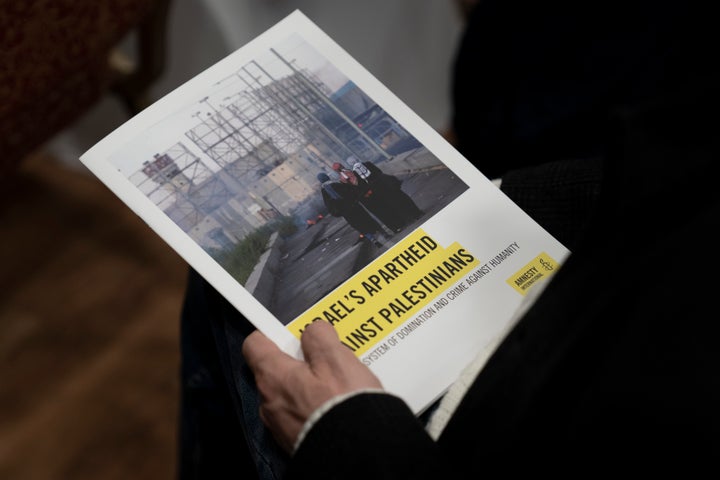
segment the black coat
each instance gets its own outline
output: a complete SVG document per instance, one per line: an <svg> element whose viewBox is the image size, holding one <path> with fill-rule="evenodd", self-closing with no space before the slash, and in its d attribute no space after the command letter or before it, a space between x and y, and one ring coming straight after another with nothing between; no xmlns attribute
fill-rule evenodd
<svg viewBox="0 0 720 480"><path fill-rule="evenodd" d="M402 190L402 181L396 176L385 173L372 162L363 162L364 166L371 172L367 179L359 178L358 185L362 193L359 201L393 232L399 231L404 227L420 217L422 212L411 197Z"/></svg>
<svg viewBox="0 0 720 480"><path fill-rule="evenodd" d="M715 173L719 158L717 81L683 90L680 95L634 113L625 113L605 131L608 137L598 204L588 212L579 236L568 236L573 252L544 293L500 346L474 382L437 442L433 442L404 402L386 394L360 395L334 408L315 425L291 461L290 472L294 478L487 478L499 473L508 478L518 478L517 473L574 472L575 479L596 472L670 472L673 465L683 467L685 476L707 467L710 476L717 476L720 453L720 331L715 302L716 232L720 226L720 212ZM510 183L523 177L516 174L505 178Z"/></svg>
<svg viewBox="0 0 720 480"><path fill-rule="evenodd" d="M338 182L329 182L321 185L321 192L324 204L331 215L343 217L349 225L361 234L372 234L381 230L379 224L373 219L365 208L360 204L360 190L356 187L350 184ZM333 195L327 190L332 189Z"/></svg>

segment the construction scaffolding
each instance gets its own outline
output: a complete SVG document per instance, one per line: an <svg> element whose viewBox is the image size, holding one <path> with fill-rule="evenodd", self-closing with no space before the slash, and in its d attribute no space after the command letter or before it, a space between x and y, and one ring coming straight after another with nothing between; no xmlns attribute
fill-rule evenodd
<svg viewBox="0 0 720 480"><path fill-rule="evenodd" d="M280 216L303 214L317 208L317 172L330 170L333 162L343 162L352 155L361 160L382 161L390 157L388 139L395 143L410 135L351 82L334 93L312 73L298 68L275 51L270 51L286 68L287 74L275 77L257 61L251 61L236 71L232 80L241 87L220 101L206 97L198 101L205 107L191 115L198 123L185 132L185 139L144 163L140 171L131 176L131 180L182 229L207 250L223 250L231 247L252 231Z"/></svg>

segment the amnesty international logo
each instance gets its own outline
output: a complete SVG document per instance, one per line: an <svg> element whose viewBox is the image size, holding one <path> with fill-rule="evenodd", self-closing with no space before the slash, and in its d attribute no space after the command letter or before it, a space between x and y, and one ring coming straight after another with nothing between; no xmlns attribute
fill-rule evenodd
<svg viewBox="0 0 720 480"><path fill-rule="evenodd" d="M522 295L526 294L528 290L538 282L548 278L559 268L559 264L551 257L547 254L543 252L505 281L513 288Z"/></svg>

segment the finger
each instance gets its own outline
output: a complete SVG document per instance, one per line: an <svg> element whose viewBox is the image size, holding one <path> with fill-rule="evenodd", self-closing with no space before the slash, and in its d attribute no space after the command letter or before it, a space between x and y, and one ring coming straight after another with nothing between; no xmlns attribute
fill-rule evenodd
<svg viewBox="0 0 720 480"><path fill-rule="evenodd" d="M263 399L283 397L285 388L291 383L299 380L292 372L300 361L283 352L278 346L267 337L258 331L249 335L242 344L242 351L248 366L253 373L259 393Z"/></svg>
<svg viewBox="0 0 720 480"><path fill-rule="evenodd" d="M310 362L312 356L326 350L336 348L340 343L338 335L334 328L331 324L325 321L315 321L306 327L301 336L301 346L306 360Z"/></svg>
<svg viewBox="0 0 720 480"><path fill-rule="evenodd" d="M242 345L242 353L251 369L255 370L259 362L263 359L280 352L280 348L259 330L254 330L245 340Z"/></svg>
<svg viewBox="0 0 720 480"><path fill-rule="evenodd" d="M339 393L365 388L382 388L381 382L369 368L359 360L351 350L341 342L336 331L327 321L316 321L306 328L301 338L301 342L305 359L312 370L319 378L323 378L331 382L333 388L337 388Z"/></svg>
<svg viewBox="0 0 720 480"><path fill-rule="evenodd" d="M339 337L334 327L327 321L318 320L310 323L303 332L302 341L308 341L306 340L314 341L319 339L320 342L324 342L331 341L335 342L339 341Z"/></svg>
<svg viewBox="0 0 720 480"><path fill-rule="evenodd" d="M354 356L350 350L340 342L339 336L333 326L329 323L325 321L316 321L306 328L301 338L301 344L305 360L311 365L317 365L323 362L331 364L336 363L338 359Z"/></svg>

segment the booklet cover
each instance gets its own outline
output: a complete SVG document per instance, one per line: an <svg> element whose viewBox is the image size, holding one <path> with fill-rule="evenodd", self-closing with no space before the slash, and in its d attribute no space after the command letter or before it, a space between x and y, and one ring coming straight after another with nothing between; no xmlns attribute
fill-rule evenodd
<svg viewBox="0 0 720 480"><path fill-rule="evenodd" d="M79 159L252 323L291 355L301 358L299 338L308 323L319 320L331 322L343 343L377 374L386 389L404 399L418 414L442 394L477 354L494 346L501 338L527 294L545 283L570 252L516 205L427 124L298 10L264 33L170 93L105 137Z"/></svg>

